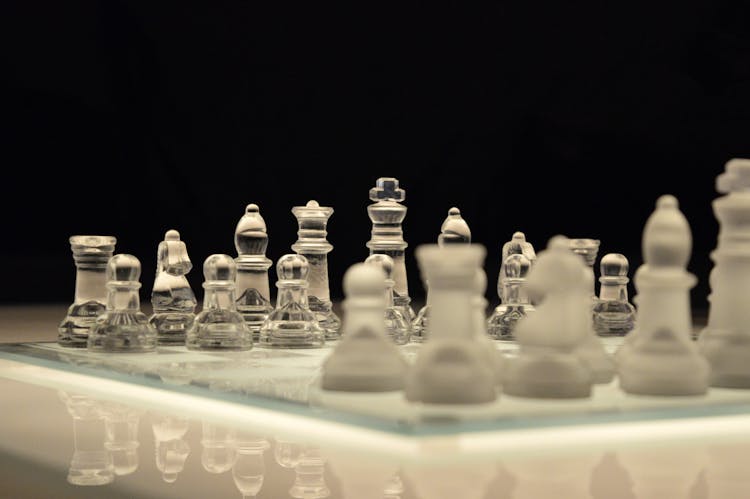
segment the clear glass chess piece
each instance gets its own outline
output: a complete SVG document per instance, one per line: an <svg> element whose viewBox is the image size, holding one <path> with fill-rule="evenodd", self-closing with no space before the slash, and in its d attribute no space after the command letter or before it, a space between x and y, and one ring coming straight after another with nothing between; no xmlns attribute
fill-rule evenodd
<svg viewBox="0 0 750 499"><path fill-rule="evenodd" d="M309 309L307 297L309 266L306 257L296 254L288 254L281 257L277 262L278 290L276 307L269 315L261 329L259 343L267 347L278 348L315 348L323 346L325 342L325 332L320 326L316 317Z"/></svg>
<svg viewBox="0 0 750 499"><path fill-rule="evenodd" d="M302 444L292 441L287 440L282 437L275 437L274 455L274 459L277 464L283 468L292 469L296 467L302 454L304 447Z"/></svg>
<svg viewBox="0 0 750 499"><path fill-rule="evenodd" d="M503 285L498 291L501 303L494 309L493 313L487 321L488 333L493 339L510 341L514 340L513 332L518 321L534 311L534 307L531 303L524 289L524 283L531 264L527 257L521 253L511 253L502 264L501 272L505 275L497 281Z"/></svg>
<svg viewBox="0 0 750 499"><path fill-rule="evenodd" d="M611 253L604 256L600 262L600 291L599 298L594 307L593 314L594 328L599 336L624 336L634 328L635 320L635 308L628 300L627 284L630 280L627 276L629 267L628 259L623 255L618 253Z"/></svg>
<svg viewBox="0 0 750 499"><path fill-rule="evenodd" d="M184 344L186 333L195 318L196 298L186 277L192 268L192 264L188 255L185 243L181 241L179 232L175 230L170 230L165 233L164 241L160 242L157 251L157 267L151 297L153 312L148 321L156 328L158 335L158 344L169 345L175 345Z"/></svg>
<svg viewBox="0 0 750 499"><path fill-rule="evenodd" d="M386 292L385 323L386 333L396 345L403 345L408 343L412 335L412 328L410 323L407 318L403 315L401 308L395 306L393 292L394 280L392 279L393 265L393 260L388 256L384 254L376 254L368 257L364 263L375 265L382 269L386 276L385 284Z"/></svg>
<svg viewBox="0 0 750 499"><path fill-rule="evenodd" d="M536 260L536 254L533 245L526 240L525 232L515 231L510 241L504 243L501 250L500 270L498 278L498 283L497 287L499 295L502 296L502 289L504 289L503 281L505 277L504 267L504 263L510 254L523 254L529 261L530 265L533 265Z"/></svg>
<svg viewBox="0 0 750 499"><path fill-rule="evenodd" d="M447 216L441 226L441 231L438 237L438 246L443 247L450 244L471 244L471 231L466 221L462 218L460 210L456 207L450 208ZM427 296L425 305L419 311L417 315L412 321L412 341L419 343L423 342L429 329L430 304L429 291L429 283L424 281Z"/></svg>
<svg viewBox="0 0 750 499"><path fill-rule="evenodd" d="M236 226L234 241L238 255L235 259L237 267L236 288L236 296L237 310L240 312L253 333L254 341L258 340L261 326L273 308L270 301L270 296L268 270L273 263L265 254L268 243L268 237L265 221L260 214L258 204L248 204L245 213Z"/></svg>
<svg viewBox="0 0 750 499"><path fill-rule="evenodd" d="M139 353L155 351L157 343L157 331L149 322L147 316L141 311L139 297L141 266L140 262L135 256L128 254L117 254L110 258L106 267L108 298L106 311L97 317L89 332L87 347L89 351L123 353L128 352Z"/></svg>
<svg viewBox="0 0 750 499"><path fill-rule="evenodd" d="M114 481L115 473L111 454L104 446L105 435L103 414L99 402L86 395L77 394L59 391L58 396L64 404L74 423L74 453L68 470L67 481L73 485L88 486L95 486L108 484Z"/></svg>
<svg viewBox="0 0 750 499"><path fill-rule="evenodd" d="M333 208L320 206L317 201L311 200L304 206L296 206L291 210L298 222L298 239L292 246L292 250L306 258L309 266L308 283L308 306L315 315L320 325L325 331L326 340L335 340L340 337L341 320L333 311L330 299L327 254L334 248L326 239L327 233L326 228L328 220L333 213Z"/></svg>
<svg viewBox="0 0 750 499"><path fill-rule="evenodd" d="M325 479L325 460L321 453L319 448L314 446L305 446L295 467L295 482L289 491L290 497L297 499L320 498L320 499L330 497L330 490L327 485Z"/></svg>
<svg viewBox="0 0 750 499"><path fill-rule="evenodd" d="M371 238L366 245L370 251L370 255L381 253L390 256L394 262L394 269L393 278L395 282L394 291L394 301L396 306L402 308L402 312L411 322L417 317L410 304L411 300L408 291L408 286L405 262L405 251L408 245L403 238L402 223L406 215L407 207L401 204L405 197L405 191L399 187L399 182L396 178L382 177L377 179L376 186L370 189L369 196L373 203L367 207L368 215L372 222Z"/></svg>
<svg viewBox="0 0 750 499"><path fill-rule="evenodd" d="M576 238L569 239L570 249L581 257L584 261L586 265L592 304L592 307L598 300L595 287L596 277L593 269L597 258L601 240L589 238Z"/></svg>
<svg viewBox="0 0 750 499"><path fill-rule="evenodd" d="M232 475L235 485L242 495L243 498L252 498L257 496L263 486L265 471L265 465L264 452L270 448L270 443L265 439L243 432L238 432L236 444L237 456L234 464L232 468Z"/></svg>
<svg viewBox="0 0 750 499"><path fill-rule="evenodd" d="M161 472L163 481L173 484L184 468L185 462L190 452L190 448L184 438L189 428L189 420L187 419L164 414L153 414L151 423L154 439L156 468Z"/></svg>
<svg viewBox="0 0 750 499"><path fill-rule="evenodd" d="M106 284L107 280L105 271L108 260L113 254L116 242L116 238L112 236L90 235L74 235L69 239L76 268L76 280L74 301L67 310L67 314L58 327L58 344L62 346L86 348L89 331L98 316L106 311L107 291Z"/></svg>
<svg viewBox="0 0 750 499"><path fill-rule="evenodd" d="M206 258L203 265L204 279L203 287L205 291L202 311L196 315L194 322L187 334L186 341L187 348L191 350L216 350L237 351L250 350L253 346L253 334L241 314L237 311L235 297L237 268L235 261L227 254L213 254Z"/></svg>

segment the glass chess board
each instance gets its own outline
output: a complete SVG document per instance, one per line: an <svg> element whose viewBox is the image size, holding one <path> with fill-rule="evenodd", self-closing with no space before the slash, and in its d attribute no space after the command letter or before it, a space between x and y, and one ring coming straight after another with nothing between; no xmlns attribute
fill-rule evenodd
<svg viewBox="0 0 750 499"><path fill-rule="evenodd" d="M220 401L236 407L262 409L269 415L292 415L304 419L330 422L411 437L444 435L597 424L739 415L750 415L750 390L711 388L706 395L682 397L653 397L629 395L621 391L616 380L608 384L595 386L589 399L527 399L500 394L495 402L468 406L416 404L407 402L402 392L382 393L327 392L317 388L321 365L336 343L317 349L283 350L258 347L246 352L222 353L191 351L181 346L165 346L150 354L105 354L61 347L52 342L0 344L0 357L16 365L42 368L37 370L0 370L0 374L42 385L55 386L66 373L83 376L80 388L95 389L97 382L114 381L125 387L140 387L195 397L197 401ZM418 343L400 347L407 358L413 361L420 347ZM516 345L511 342L497 342L497 347L509 356L515 355ZM606 348L614 353L622 338L603 338ZM110 393L116 399L119 393Z"/></svg>

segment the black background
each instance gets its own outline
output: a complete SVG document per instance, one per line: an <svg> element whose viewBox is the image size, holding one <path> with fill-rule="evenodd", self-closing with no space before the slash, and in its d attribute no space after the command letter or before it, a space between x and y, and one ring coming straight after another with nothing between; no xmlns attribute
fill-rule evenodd
<svg viewBox="0 0 750 499"><path fill-rule="evenodd" d="M353 2L343 5L237 1L214 2L118 1L95 2L9 2L2 6L4 104L1 114L3 160L3 302L72 302L75 273L67 237L73 234L112 234L118 238L117 253L134 253L143 264L141 297L147 301L153 281L157 245L168 228L180 230L195 266L188 279L201 298L202 262L211 253L235 254L232 235L247 203L258 203L269 228L268 256L275 261L290 250L298 229L290 208L312 199L336 209L329 223L331 293L341 299L341 277L350 264L365 259L371 226L366 211L369 189L380 176L397 176L406 192L407 265L412 297L421 301L423 293L413 249L420 244L434 242L449 207L459 206L472 229L474 241L487 247L488 298L494 303L501 245L520 229L540 252L553 234L601 239L600 255L619 251L630 259L632 273L641 262L641 232L659 194L675 194L693 229L694 251L689 267L700 279L693 291L693 307L704 309L718 226L711 209L716 177L731 157L750 157L750 46L747 2L506 2L480 7L461 4Z"/></svg>

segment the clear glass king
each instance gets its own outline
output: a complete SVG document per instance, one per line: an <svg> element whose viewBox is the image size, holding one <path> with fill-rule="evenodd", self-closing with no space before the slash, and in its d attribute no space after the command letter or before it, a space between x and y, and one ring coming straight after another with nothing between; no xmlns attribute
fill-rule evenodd
<svg viewBox="0 0 750 499"><path fill-rule="evenodd" d="M305 206L296 206L292 208L292 212L296 218L299 226L298 239L290 248L307 259L309 267L308 282L308 307L315 314L320 326L324 329L326 340L334 340L339 338L341 333L341 322L338 316L333 312L330 298L327 255L334 248L326 239L327 233L326 229L327 223L334 210L330 207L320 206L318 202L310 199Z"/></svg>
<svg viewBox="0 0 750 499"><path fill-rule="evenodd" d="M268 238L266 225L257 204L248 204L245 213L236 226L234 241L238 255L235 259L237 273L236 280L236 297L237 311L241 313L248 326L253 333L254 340L258 341L260 328L273 308L270 302L270 296L268 270L273 263L265 254L268 243Z"/></svg>
<svg viewBox="0 0 750 499"><path fill-rule="evenodd" d="M108 292L106 285L107 279L105 270L109 259L114 253L116 238L112 236L90 235L73 235L69 240L77 271L74 300L68 309L66 316L61 322L58 328L58 342L60 346L86 348L89 329L95 321L97 316L105 312Z"/></svg>
<svg viewBox="0 0 750 499"><path fill-rule="evenodd" d="M372 222L371 238L366 245L370 250L370 255L377 254L385 254L391 257L394 263L393 278L395 282L394 291L394 300L395 306L399 307L410 322L415 319L416 315L410 304L411 300L408 293L408 286L405 262L405 251L408 245L403 238L402 223L406 215L407 207L399 203L405 199L405 191L399 187L399 182L396 178L386 177L377 178L376 186L370 189L369 196L374 203L367 207L368 215Z"/></svg>

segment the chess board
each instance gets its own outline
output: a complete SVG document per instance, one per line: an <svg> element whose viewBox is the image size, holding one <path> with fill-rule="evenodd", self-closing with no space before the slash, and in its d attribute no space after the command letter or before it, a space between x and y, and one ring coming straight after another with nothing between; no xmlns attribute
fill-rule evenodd
<svg viewBox="0 0 750 499"><path fill-rule="evenodd" d="M500 394L493 403L472 405L437 405L410 403L404 397L403 392L365 393L334 392L321 390L318 382L322 363L335 347L335 341L323 348L286 350L257 347L245 352L216 352L192 351L180 346L164 346L149 354L105 354L61 347L52 341L0 345L0 358L27 365L43 367L46 374L36 377L36 383L55 385L56 374L73 373L87 376L95 384L96 379L116 381L130 386L154 388L165 392L188 394L207 401L220 400L240 407L265 409L272 414L294 414L303 418L340 423L356 428L373 429L410 437L556 427L572 425L618 423L631 421L679 420L697 417L750 414L750 391L712 388L706 395L682 397L653 397L629 395L620 390L617 379L608 384L595 386L591 397L583 399L527 399ZM421 346L413 343L400 347L408 360L412 362ZM507 357L515 355L516 345L511 342L495 342ZM621 342L621 338L603 338L607 351L614 352Z"/></svg>

